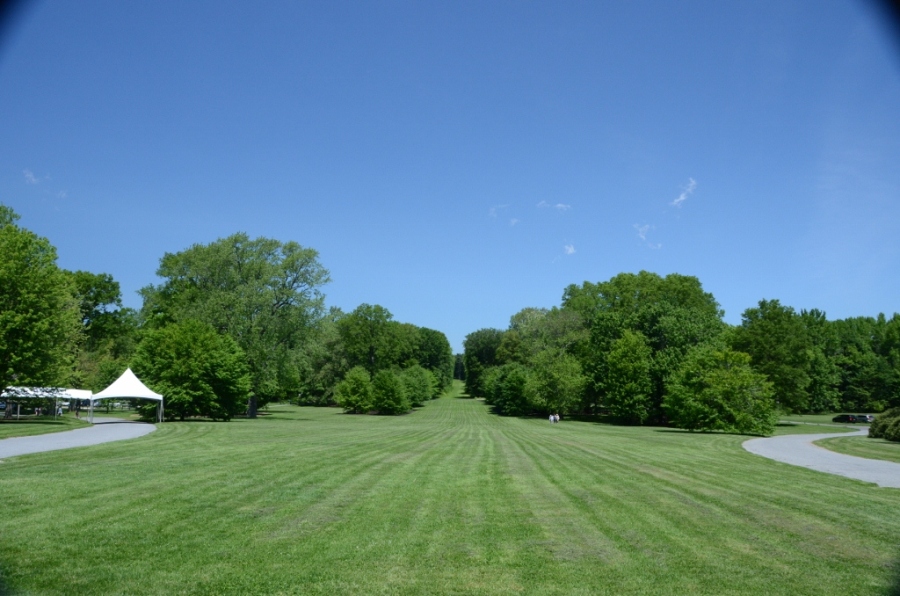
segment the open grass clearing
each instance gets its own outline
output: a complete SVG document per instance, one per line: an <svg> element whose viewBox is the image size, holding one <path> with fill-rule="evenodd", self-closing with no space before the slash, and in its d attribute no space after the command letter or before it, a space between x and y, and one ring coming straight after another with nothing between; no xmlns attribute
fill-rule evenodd
<svg viewBox="0 0 900 596"><path fill-rule="evenodd" d="M840 453L864 458L885 460L900 463L900 443L866 437L839 437L815 441L815 444L833 451Z"/></svg>
<svg viewBox="0 0 900 596"><path fill-rule="evenodd" d="M747 437L571 422L552 425L542 419L497 418L478 400L443 398L405 417L348 416L335 409L280 407L258 421L167 423L140 440L7 459L0 467L0 499L8 513L0 518L0 574L13 593L66 594L360 593L555 594L884 594L894 577L892 569L900 554L900 492L774 462L745 452L739 445Z"/></svg>

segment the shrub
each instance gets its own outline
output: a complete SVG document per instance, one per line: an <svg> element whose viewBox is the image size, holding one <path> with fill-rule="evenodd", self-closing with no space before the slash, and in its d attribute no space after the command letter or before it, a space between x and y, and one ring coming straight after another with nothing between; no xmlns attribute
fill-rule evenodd
<svg viewBox="0 0 900 596"><path fill-rule="evenodd" d="M727 432L768 435L772 433L777 419L771 384L764 375L756 372L750 367L750 355L714 345L707 345L696 348L690 352L675 375L663 403L665 411L673 425L684 429L706 431L718 430Z"/></svg>
<svg viewBox="0 0 900 596"><path fill-rule="evenodd" d="M230 336L218 334L211 325L195 320L188 320L149 332L137 349L132 368L153 390L164 395L166 417L183 419L190 416L199 416L227 420L245 409L251 382L243 351Z"/></svg>
<svg viewBox="0 0 900 596"><path fill-rule="evenodd" d="M436 397L438 383L433 373L419 365L414 365L402 371L401 377L407 397L412 407L419 407L423 406L425 402Z"/></svg>
<svg viewBox="0 0 900 596"><path fill-rule="evenodd" d="M894 421L900 419L900 407L890 409L876 416L874 422L870 425L869 434L869 438L886 438L885 433L888 428L892 425Z"/></svg>
<svg viewBox="0 0 900 596"><path fill-rule="evenodd" d="M373 406L382 415L394 415L406 413L410 410L411 406L406 394L404 385L399 376L390 370L384 370L377 372L372 381L373 391Z"/></svg>
<svg viewBox="0 0 900 596"><path fill-rule="evenodd" d="M519 416L528 414L533 409L526 396L526 387L529 377L528 368L518 363L510 363L497 368L493 391L493 405L498 414L510 416Z"/></svg>
<svg viewBox="0 0 900 596"><path fill-rule="evenodd" d="M373 391L369 373L363 366L356 366L347 373L342 381L337 384L334 390L335 401L348 413L366 413L373 409Z"/></svg>
<svg viewBox="0 0 900 596"><path fill-rule="evenodd" d="M525 391L526 398L531 405L543 414L556 413L570 413L576 410L583 396L586 380L578 360L570 354L553 350L546 350L537 354L532 362L532 372L528 375Z"/></svg>

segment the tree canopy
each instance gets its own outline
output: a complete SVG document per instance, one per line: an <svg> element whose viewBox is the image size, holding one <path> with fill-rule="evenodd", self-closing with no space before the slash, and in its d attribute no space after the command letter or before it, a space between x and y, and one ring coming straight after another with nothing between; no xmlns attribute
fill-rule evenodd
<svg viewBox="0 0 900 596"><path fill-rule="evenodd" d="M0 392L11 386L54 386L63 384L70 374L77 347L82 338L81 314L70 277L58 267L56 250L47 239L17 225L18 215L10 208L0 205L0 317Z"/></svg>
<svg viewBox="0 0 900 596"><path fill-rule="evenodd" d="M245 353L251 376L250 416L255 417L257 404L299 395L301 384L298 374L300 350L313 327L323 314L323 296L319 288L330 280L328 273L318 262L318 253L295 242L283 242L263 237L252 239L242 232L205 245L196 244L184 251L164 254L157 273L164 280L162 284L147 286L140 291L144 299L143 316L150 327L193 319L206 322L219 332L231 336Z"/></svg>

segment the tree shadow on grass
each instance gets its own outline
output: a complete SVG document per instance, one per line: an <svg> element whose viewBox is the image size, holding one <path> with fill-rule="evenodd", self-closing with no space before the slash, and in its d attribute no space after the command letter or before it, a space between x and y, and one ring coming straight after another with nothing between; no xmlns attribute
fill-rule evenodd
<svg viewBox="0 0 900 596"><path fill-rule="evenodd" d="M891 567L891 577L889 585L885 593L885 596L900 596L900 558L898 558Z"/></svg>
<svg viewBox="0 0 900 596"><path fill-rule="evenodd" d="M658 428L653 430L654 432L667 433L675 433L700 436L721 435L736 436L752 438L769 438L771 435L763 435L732 432L718 431L691 431L686 429L670 428Z"/></svg>

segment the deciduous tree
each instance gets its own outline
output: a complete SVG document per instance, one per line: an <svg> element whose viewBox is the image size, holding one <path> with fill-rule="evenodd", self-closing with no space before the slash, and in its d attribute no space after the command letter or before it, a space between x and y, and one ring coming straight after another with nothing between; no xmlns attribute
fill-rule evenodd
<svg viewBox="0 0 900 596"><path fill-rule="evenodd" d="M82 334L81 318L78 301L74 297L74 288L68 275L58 267L56 250L47 239L17 225L18 215L10 208L0 205L0 302L0 392L11 386L49 386L60 385L68 378Z"/></svg>

